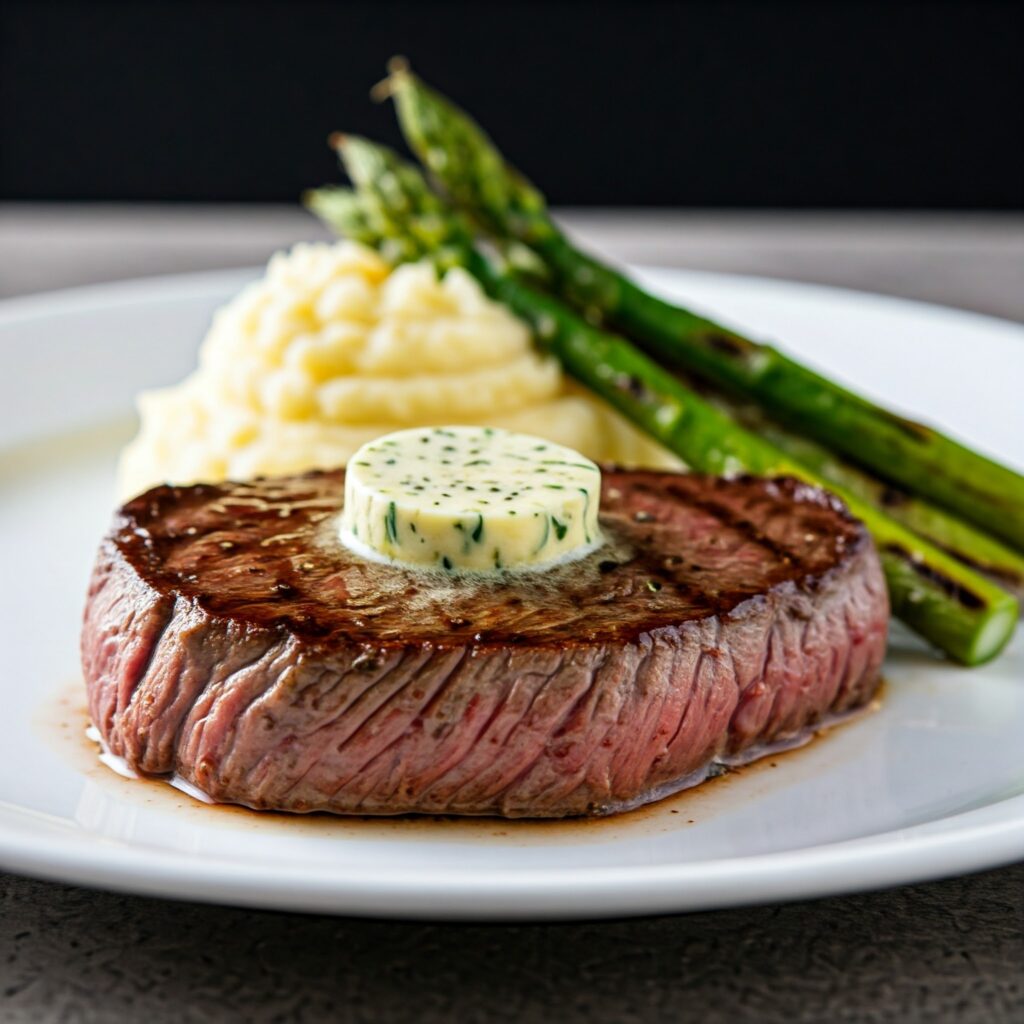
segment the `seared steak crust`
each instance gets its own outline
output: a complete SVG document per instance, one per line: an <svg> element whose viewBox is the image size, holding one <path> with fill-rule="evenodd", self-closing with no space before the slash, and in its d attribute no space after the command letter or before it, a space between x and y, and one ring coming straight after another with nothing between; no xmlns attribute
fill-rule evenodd
<svg viewBox="0 0 1024 1024"><path fill-rule="evenodd" d="M607 812L638 804L700 780L715 762L799 737L829 715L864 704L878 686L889 609L877 555L864 529L834 497L799 482L608 470L604 476L601 522L608 544L584 560L541 574L504 574L493 579L415 572L365 562L334 540L343 492L343 471L234 484L155 488L123 506L99 552L85 614L81 653L93 719L112 752L142 773L177 773L218 800L262 808L368 814L439 813L556 816Z"/></svg>

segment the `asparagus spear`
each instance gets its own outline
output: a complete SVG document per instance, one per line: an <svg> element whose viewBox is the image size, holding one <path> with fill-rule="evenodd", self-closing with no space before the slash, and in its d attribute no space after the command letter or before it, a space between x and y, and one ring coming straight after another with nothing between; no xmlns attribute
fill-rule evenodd
<svg viewBox="0 0 1024 1024"><path fill-rule="evenodd" d="M809 369L769 345L758 343L706 318L650 294L622 274L577 249L550 218L543 195L506 161L491 140L468 116L414 76L403 63L392 63L389 83L404 134L421 161L456 204L472 214L495 235L512 237L532 247L546 264L556 290L594 322L607 321L667 363L698 374L720 388L757 401L786 424L814 437L905 490L925 496L1024 551L1024 477L932 428L896 415Z"/></svg>
<svg viewBox="0 0 1024 1024"><path fill-rule="evenodd" d="M794 433L767 417L759 407L710 393L690 379L683 381L746 429L757 434L834 485L842 486L963 563L979 571L1020 599L1024 596L1024 557L997 540L935 505L893 487L837 456L822 445Z"/></svg>
<svg viewBox="0 0 1024 1024"><path fill-rule="evenodd" d="M384 148L354 137L337 140L348 172L359 189L359 204L349 200L334 203L329 224L347 235L388 253L391 239L404 238L403 259L440 254L445 265L461 265L478 279L486 291L530 325L539 343L554 353L571 374L697 470L714 473L749 472L766 475L790 474L826 487L827 481L768 442L744 430L626 340L588 324L558 300L533 288L474 247L469 229L430 190L418 170ZM1008 640L1016 624L1017 602L1013 597L841 487L831 487L872 531L881 556L894 613L951 657L966 664L978 664L995 656ZM330 202L314 193L308 201L314 210L328 211Z"/></svg>
<svg viewBox="0 0 1024 1024"><path fill-rule="evenodd" d="M684 382L745 428L767 440L832 485L841 486L972 568L977 569L1017 596L1024 592L1024 558L998 541L931 504L892 487L834 455L824 447L791 432L770 419L756 405L727 399L692 380ZM387 246L409 245L408 234L430 225L425 247L412 246L410 258L439 246L464 249L471 245L474 228L462 218L446 217L439 211L437 198L424 185L418 171L382 150L357 139L348 146L348 162L359 180L373 182L375 191L394 174L396 186L391 189L390 208L365 187L362 199L345 189L324 189L312 194L313 204L331 201L355 205L351 216L360 216L361 207L370 201L378 208L377 222L386 230L404 210L405 242L389 236ZM312 207L330 223L331 209L320 210ZM344 147L343 135L332 140Z"/></svg>

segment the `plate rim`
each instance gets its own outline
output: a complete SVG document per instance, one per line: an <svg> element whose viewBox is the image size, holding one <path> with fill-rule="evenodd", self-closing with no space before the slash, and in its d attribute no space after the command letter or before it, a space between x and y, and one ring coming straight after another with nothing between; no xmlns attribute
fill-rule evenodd
<svg viewBox="0 0 1024 1024"><path fill-rule="evenodd" d="M57 822L58 835L30 837L28 849L7 827L9 817L33 818L32 812L0 807L0 861L7 869L46 879L156 897L273 909L399 919L501 920L555 920L656 915L817 898L920 882L1012 864L1024 855L1024 793L928 823L852 839L765 854L670 864L543 868L491 871L482 877L453 868L415 876L363 872L357 879L301 864L277 863L270 869L217 854L198 857L104 837L78 835L72 845L64 839L74 826Z"/></svg>
<svg viewBox="0 0 1024 1024"><path fill-rule="evenodd" d="M174 289L181 287L180 297L187 294L197 298L201 293L218 294L227 283L240 283L264 273L265 265L249 265L141 276L0 297L0 328L22 320L39 318L56 313L88 312L117 305L151 301L153 296L139 295L153 288L170 290L170 294L160 298L172 298ZM624 271L652 280L662 276L684 278L706 283L737 284L797 291L843 301L855 300L888 305L911 312L939 314L997 329L1009 328L1024 333L1024 322L951 305L839 285L754 274L746 274L644 263L619 262ZM45 307L51 302L59 302L60 310Z"/></svg>

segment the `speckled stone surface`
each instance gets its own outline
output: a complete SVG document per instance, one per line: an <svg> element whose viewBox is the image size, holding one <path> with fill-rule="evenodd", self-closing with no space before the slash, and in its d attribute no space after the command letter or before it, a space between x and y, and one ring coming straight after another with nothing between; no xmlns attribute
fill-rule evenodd
<svg viewBox="0 0 1024 1024"><path fill-rule="evenodd" d="M436 1023L481 1021L624 1022L874 1022L995 1024L1024 1021L1024 864L1011 869L887 892L789 905L630 921L506 926L373 922L180 904L82 890L7 876L0 879L1 1018L7 1024L34 1021L105 1022L335 1021Z"/></svg>
<svg viewBox="0 0 1024 1024"><path fill-rule="evenodd" d="M748 1022L955 1022L961 1024L1024 1022L1024 864L982 874L884 892L811 902L663 918L577 924L485 925L377 922L242 910L123 896L0 875L0 1023L31 1022L208 1022L237 1021L446 1022ZM704 215L651 222L607 212L585 216L576 227L597 247L635 261L808 279L941 301L1024 320L1024 233L1020 219L854 217L803 219ZM200 220L160 209L104 217L94 211L34 207L5 212L0 229L0 251L18 254L0 290L6 294L123 275L260 262L269 249L303 233L297 213L203 209Z"/></svg>

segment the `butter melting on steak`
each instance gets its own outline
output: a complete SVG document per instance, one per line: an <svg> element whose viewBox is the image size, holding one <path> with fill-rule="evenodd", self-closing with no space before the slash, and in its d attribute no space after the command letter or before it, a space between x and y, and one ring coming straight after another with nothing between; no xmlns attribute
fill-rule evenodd
<svg viewBox="0 0 1024 1024"><path fill-rule="evenodd" d="M642 804L700 781L722 760L737 761L807 736L825 717L864 705L876 691L887 635L888 603L878 558L867 533L836 498L791 479L724 479L669 473L609 470L604 474L601 523L609 544L583 560L543 573L506 573L489 578L409 571L364 561L335 540L345 477L341 470L239 484L157 487L123 506L101 547L90 586L81 647L92 718L110 749L140 773L177 773L217 800L266 809L367 814L425 813L552 817L609 813Z"/></svg>

